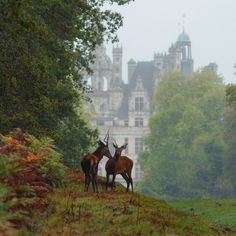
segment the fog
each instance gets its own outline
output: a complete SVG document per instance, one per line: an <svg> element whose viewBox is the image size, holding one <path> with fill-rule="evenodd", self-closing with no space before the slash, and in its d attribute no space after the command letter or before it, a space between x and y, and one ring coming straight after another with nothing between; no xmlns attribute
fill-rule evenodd
<svg viewBox="0 0 236 236"><path fill-rule="evenodd" d="M126 64L128 60L132 58L137 61L152 60L154 52L166 52L172 43L175 42L184 25L185 31L190 37L192 44L192 56L194 60L194 68L195 70L214 61L218 66L218 71L223 77L225 83L235 83L236 79L233 68L236 61L236 50L235 46L236 38L236 18L235 14L236 4L236 0L145 0L137 0L131 3L127 6L117 7L113 8L124 16L124 25L118 32L120 43L123 47L123 64L124 68L123 75L125 81L127 78ZM108 54L110 55L112 45L108 45Z"/></svg>

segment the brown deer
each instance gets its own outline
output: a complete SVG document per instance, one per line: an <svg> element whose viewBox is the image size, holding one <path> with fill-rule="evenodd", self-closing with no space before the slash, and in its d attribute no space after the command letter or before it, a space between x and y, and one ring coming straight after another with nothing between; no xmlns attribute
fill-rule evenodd
<svg viewBox="0 0 236 236"><path fill-rule="evenodd" d="M93 189L94 192L98 192L97 179L98 165L104 155L108 157L108 158L112 158L108 146L109 135L108 133L104 139L105 142L106 137L107 139L105 143L104 142L100 140L98 142L98 147L93 153L85 155L82 160L81 162L81 166L85 176L85 186L84 191L88 191L89 186L91 181L92 181Z"/></svg>
<svg viewBox="0 0 236 236"><path fill-rule="evenodd" d="M110 174L111 175L113 176L112 183L112 190L114 187L114 182L117 174L121 174L122 176L125 180L127 184L126 192L127 191L129 190L129 186L131 183L132 193L133 191L133 182L131 174L133 166L133 161L129 158L126 156L121 156L122 151L126 148L128 144L127 143L123 145L120 147L115 143L113 141L113 145L115 149L115 153L113 158L108 160L105 167L106 171L106 189L108 188L109 178Z"/></svg>

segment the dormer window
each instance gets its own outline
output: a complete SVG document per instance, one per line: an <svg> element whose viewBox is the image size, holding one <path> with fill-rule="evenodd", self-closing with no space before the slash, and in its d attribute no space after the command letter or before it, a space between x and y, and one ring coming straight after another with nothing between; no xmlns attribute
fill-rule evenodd
<svg viewBox="0 0 236 236"><path fill-rule="evenodd" d="M135 111L143 111L144 109L144 98L142 97L135 97Z"/></svg>

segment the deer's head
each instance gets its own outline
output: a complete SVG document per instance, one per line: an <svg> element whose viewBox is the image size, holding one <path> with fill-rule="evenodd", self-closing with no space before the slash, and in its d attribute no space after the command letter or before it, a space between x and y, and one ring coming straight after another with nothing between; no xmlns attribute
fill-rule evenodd
<svg viewBox="0 0 236 236"><path fill-rule="evenodd" d="M101 148L102 154L107 157L110 158L112 158L112 155L110 154L109 145L108 147L109 137L109 129L104 139L104 141L100 140L98 142L99 148Z"/></svg>
<svg viewBox="0 0 236 236"><path fill-rule="evenodd" d="M125 149L126 149L126 148L128 144L129 143L126 143L123 145L119 147L115 141L114 139L113 144L114 149L115 147L115 152L114 156L117 157L121 156L122 151Z"/></svg>

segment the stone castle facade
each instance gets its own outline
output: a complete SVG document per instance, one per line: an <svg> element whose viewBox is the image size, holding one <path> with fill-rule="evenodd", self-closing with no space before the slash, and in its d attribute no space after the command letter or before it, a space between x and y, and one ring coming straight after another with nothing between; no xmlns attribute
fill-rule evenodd
<svg viewBox="0 0 236 236"><path fill-rule="evenodd" d="M92 68L94 72L89 79L88 75L86 79L91 81L91 86L93 91L90 95L92 102L87 106L92 114L92 124L99 129L101 137L104 137L108 129L110 129L110 136L115 139L118 145L129 143L125 151L125 155L129 156L134 161L133 176L135 182L140 181L142 173L138 160L138 154L144 150L144 138L149 130L148 122L151 114L151 103L155 88L157 86L155 78L164 73L170 71L178 70L190 76L193 71L193 61L191 53L191 42L189 36L183 31L178 37L177 41L171 45L167 53L155 53L152 61L143 61L137 62L132 59L127 63L128 67L128 83L124 83L122 76L122 56L123 52L121 47L113 47L112 55L112 59L106 55L106 48L103 46L98 47L96 51L96 58ZM99 175L105 175L105 164L107 160L104 156L99 169Z"/></svg>

